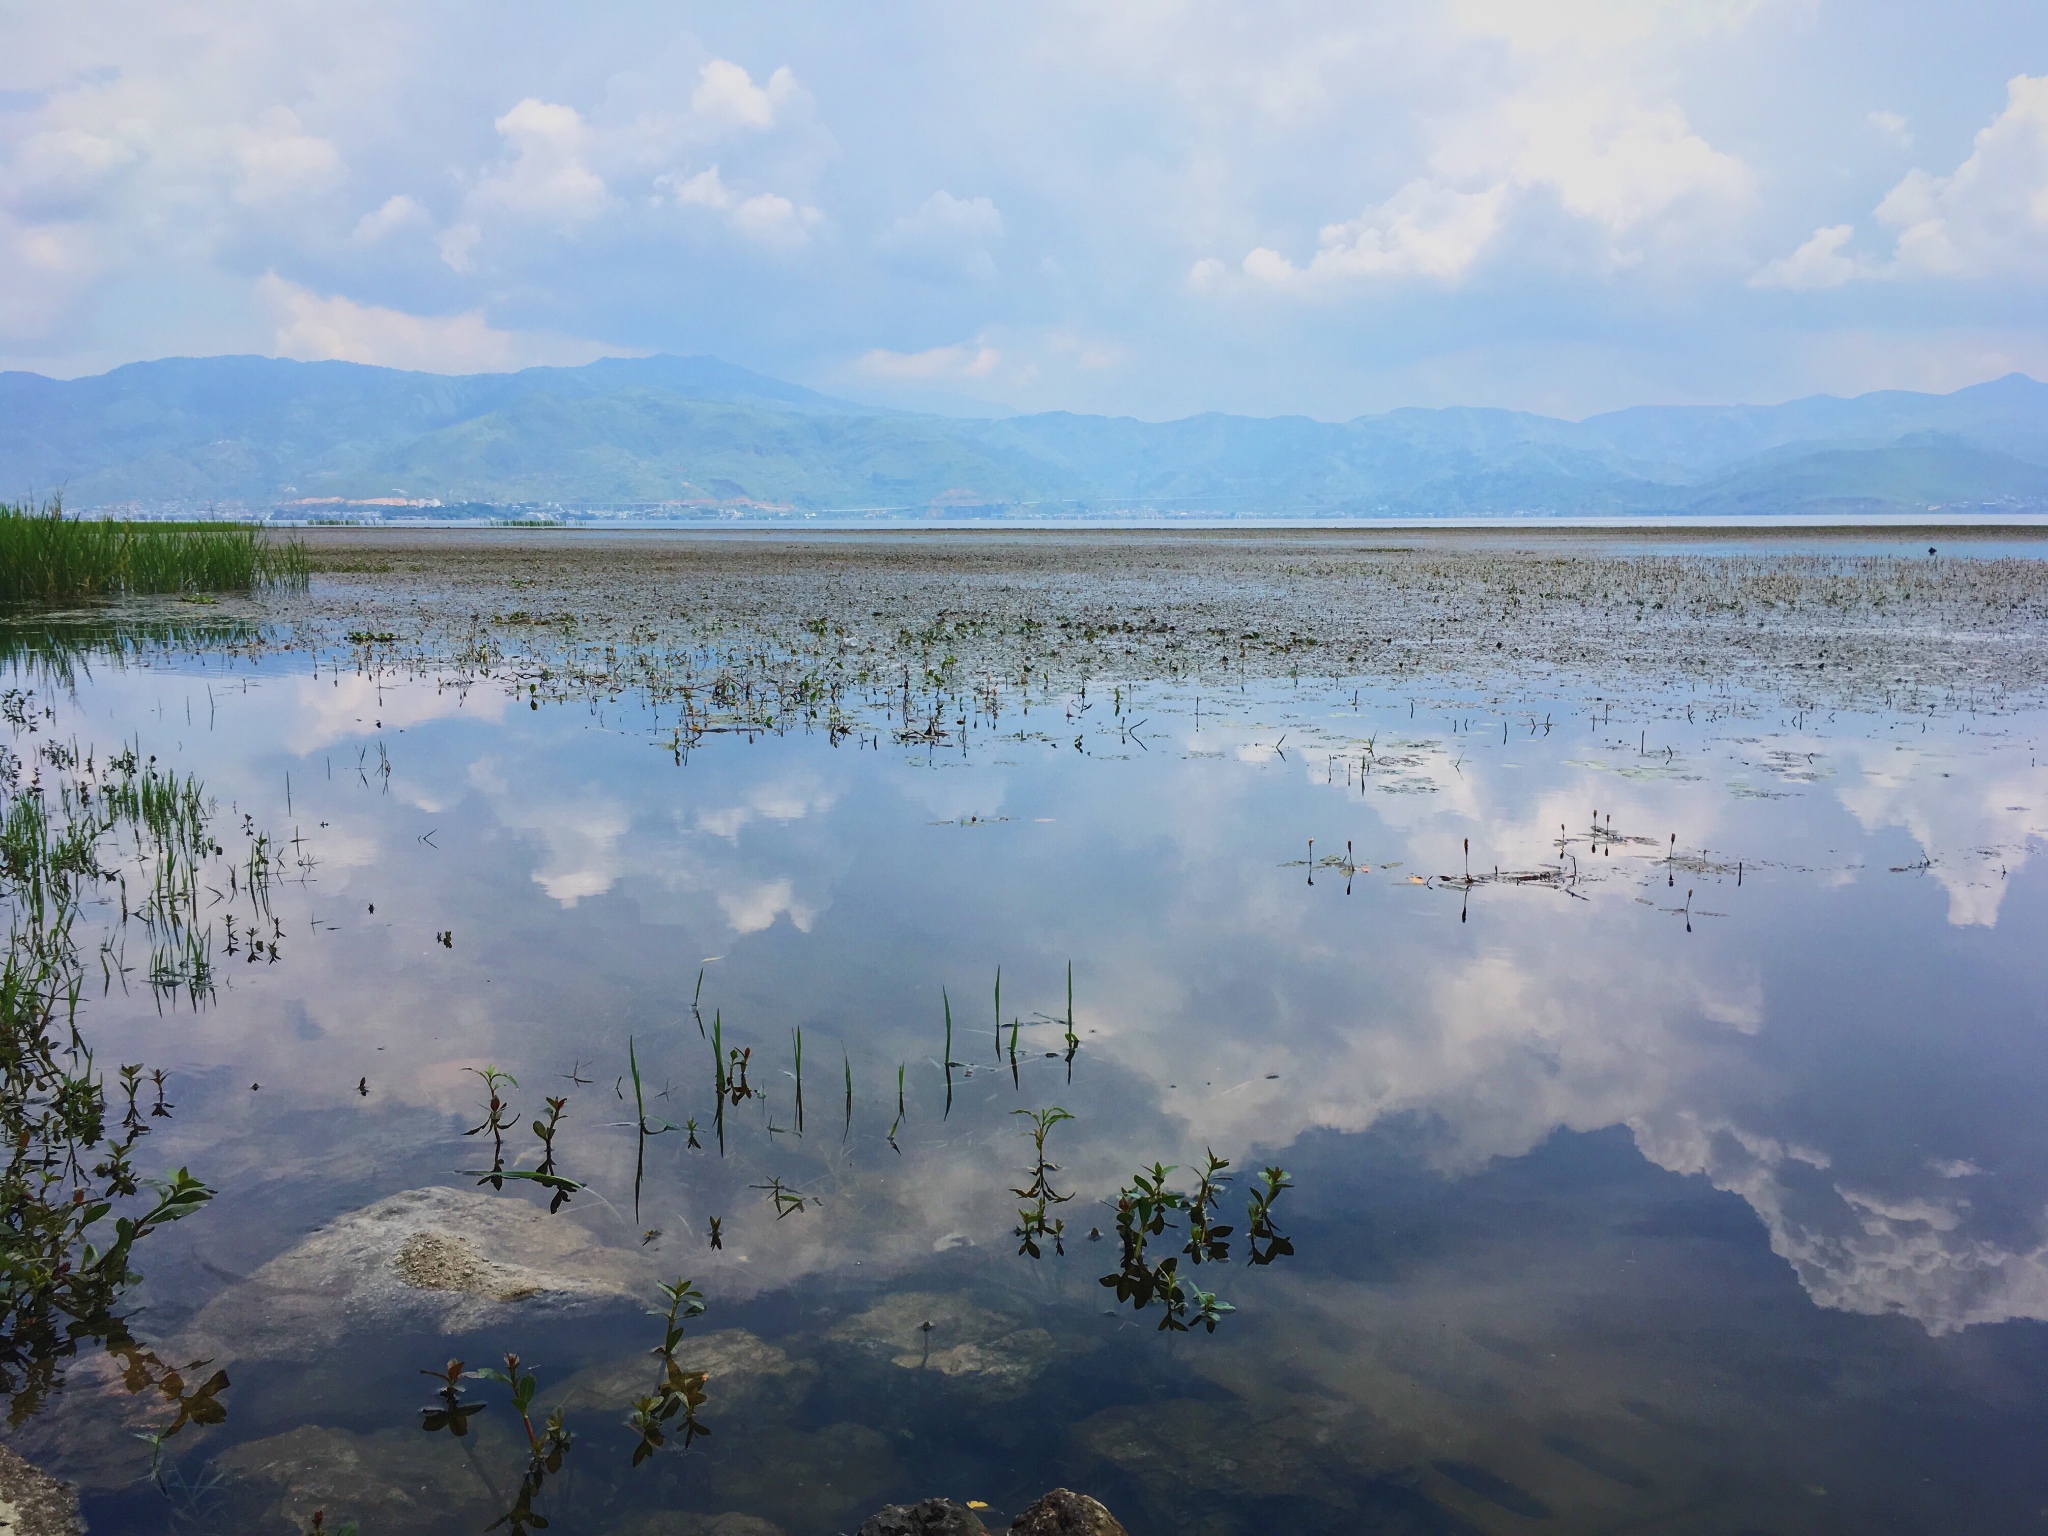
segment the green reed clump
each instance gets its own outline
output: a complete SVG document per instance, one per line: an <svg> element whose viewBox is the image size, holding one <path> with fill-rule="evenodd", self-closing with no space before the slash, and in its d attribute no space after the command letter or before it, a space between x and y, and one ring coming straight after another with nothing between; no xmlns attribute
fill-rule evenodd
<svg viewBox="0 0 2048 1536"><path fill-rule="evenodd" d="M307 583L310 559L297 539L276 540L257 525L152 523L67 517L55 498L38 508L23 504L0 504L0 602L64 601L106 595L250 590L268 586L302 589Z"/></svg>

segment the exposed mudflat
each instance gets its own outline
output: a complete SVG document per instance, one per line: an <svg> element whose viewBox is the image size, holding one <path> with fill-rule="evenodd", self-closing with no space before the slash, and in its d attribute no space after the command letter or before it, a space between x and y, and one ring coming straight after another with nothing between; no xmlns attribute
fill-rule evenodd
<svg viewBox="0 0 2048 1536"><path fill-rule="evenodd" d="M1959 695L1980 711L2040 699L2048 676L2048 561L2012 555L2048 533L1893 529L1831 532L1510 530L823 534L312 530L315 582L309 595L262 600L262 615L291 622L301 642L371 645L389 659L534 662L586 684L661 687L675 658L697 648L717 652L720 666L787 680L793 666L826 685L938 687L1119 677L1233 680L1287 675L1632 691L1691 685L1765 691L1781 701L1939 709Z"/></svg>

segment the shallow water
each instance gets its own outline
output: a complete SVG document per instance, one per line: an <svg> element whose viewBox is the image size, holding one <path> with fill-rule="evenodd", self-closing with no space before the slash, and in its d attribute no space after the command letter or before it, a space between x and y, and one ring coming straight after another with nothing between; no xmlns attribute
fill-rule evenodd
<svg viewBox="0 0 2048 1536"><path fill-rule="evenodd" d="M934 744L868 732L726 735L673 751L674 709L532 700L508 681L386 675L289 654L98 666L69 688L20 675L52 713L12 742L141 743L216 795L223 841L263 827L284 849L277 957L226 956L198 1008L131 977L82 1011L99 1058L167 1066L176 1111L143 1146L149 1168L188 1164L223 1197L149 1242L139 1333L204 1349L233 1376L227 1424L165 1442L163 1488L148 1480L147 1414L87 1378L14 1442L85 1488L93 1530L301 1530L313 1507L372 1531L483 1528L519 1477L512 1416L492 1385L472 1445L419 1432L425 1368L517 1350L550 1406L571 1377L575 1447L540 1501L556 1531L654 1531L650 1509L750 1513L792 1534L849 1530L881 1501L939 1493L988 1501L991 1527L1054 1484L1093 1491L1135 1532L2017 1530L2048 1509L2048 1170L2043 740L2042 714L1787 712L1764 698L1674 692L1624 706L1552 685L1540 696L1277 683L1215 693L1151 684L1006 698ZM688 1275L705 1291L710 1438L630 1468L624 1419L660 1325L618 1294L576 1311L514 1300L456 1334L295 1298L288 1331L258 1270L345 1212L488 1165L476 1074L490 1064L518 1078L507 1154L530 1169L543 1096L567 1095L557 1161L584 1188L552 1222L582 1223L651 1306L654 1280ZM1203 1280L1237 1308L1213 1333L1162 1334L1096 1282L1117 1265L1110 1196L1137 1170L1209 1150L1232 1161L1234 1222L1252 1170L1277 1163L1296 1183L1275 1209L1296 1256ZM1071 1110L1049 1137L1067 1251L1022 1257L1011 1234L1031 1153L1018 1108ZM764 1094L714 1115L712 1027ZM628 1046L644 1081L651 1138L636 1135ZM774 1180L805 1203L778 1216Z"/></svg>

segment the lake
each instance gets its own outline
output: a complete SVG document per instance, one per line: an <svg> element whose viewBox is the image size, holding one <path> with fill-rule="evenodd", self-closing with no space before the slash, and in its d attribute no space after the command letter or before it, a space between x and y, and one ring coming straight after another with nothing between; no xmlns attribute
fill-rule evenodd
<svg viewBox="0 0 2048 1536"><path fill-rule="evenodd" d="M113 835L79 916L79 1030L101 1070L144 1062L138 1169L189 1168L216 1197L137 1243L129 1328L189 1384L223 1369L225 1418L163 1435L175 1397L88 1342L9 1443L79 1488L94 1531L401 1531L477 1530L525 1506L559 1532L848 1533L879 1504L939 1494L984 1502L992 1530L1053 1485L1082 1488L1145 1533L2024 1530L2048 1514L2048 888L2042 548L2022 537L1935 559L1880 540L1713 548L1405 544L1376 529L1368 540L1120 541L930 539L459 542L331 537L310 596L150 604L17 623L5 687L16 786L104 785L121 753L198 781L211 808L178 954L137 915L150 857ZM520 1503L529 1439L506 1382L446 1376L511 1354L572 1441ZM672 1359L703 1397L664 1399L665 1284L689 1280ZM635 1463L634 1403L669 1407L662 1444ZM461 1437L421 1419L481 1403Z"/></svg>

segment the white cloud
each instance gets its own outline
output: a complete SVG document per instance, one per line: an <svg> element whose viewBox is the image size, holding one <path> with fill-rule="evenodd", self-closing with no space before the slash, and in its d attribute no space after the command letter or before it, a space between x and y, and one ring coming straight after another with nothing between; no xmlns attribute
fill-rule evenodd
<svg viewBox="0 0 2048 1536"><path fill-rule="evenodd" d="M1867 113L1867 121L1884 138L1902 147L1911 147L1915 139L1906 118L1895 111L1880 109Z"/></svg>
<svg viewBox="0 0 2048 1536"><path fill-rule="evenodd" d="M131 119L97 132L69 126L32 134L21 144L0 175L0 196L19 213L48 215L74 212L107 189L124 172L142 162L148 154L150 136L147 124Z"/></svg>
<svg viewBox="0 0 2048 1536"><path fill-rule="evenodd" d="M874 377L894 381L924 381L951 378L987 378L1000 362L1001 353L995 348L984 344L938 346L917 353L904 353L883 349L871 350L860 358L857 365L860 370Z"/></svg>
<svg viewBox="0 0 2048 1536"><path fill-rule="evenodd" d="M1971 155L1950 175L1937 177L1915 169L1878 206L1878 220L1898 231L1895 261L1902 273L1953 276L1978 276L2008 272L2037 272L2048 255L2048 78L2020 75L2008 82L2008 104L1999 117L1976 136Z"/></svg>
<svg viewBox="0 0 2048 1536"><path fill-rule="evenodd" d="M1634 258L1628 243L1654 233L1658 225L1697 207L1718 216L1745 200L1752 189L1749 170L1738 158L1716 150L1694 131L1676 105L1646 105L1620 89L1591 86L1573 89L1531 91L1506 101L1498 112L1463 123L1433 158L1438 172L1454 182L1497 178L1513 188L1549 190L1567 212L1596 226L1615 242L1609 258L1624 263Z"/></svg>
<svg viewBox="0 0 2048 1536"><path fill-rule="evenodd" d="M722 213L740 234L764 245L793 246L806 242L823 217L817 208L801 205L776 193L758 193L743 198L724 182L719 167L715 165L686 179L678 174L659 178L656 185L670 192L678 203Z"/></svg>
<svg viewBox="0 0 2048 1536"><path fill-rule="evenodd" d="M1521 50L1544 51L1566 48L1598 52L1630 47L1667 31L1693 37L1738 28L1758 7L1760 0L1540 0L1452 0L1451 11L1458 24L1471 33L1502 38Z"/></svg>
<svg viewBox="0 0 2048 1536"><path fill-rule="evenodd" d="M328 139L303 133L297 114L280 105L263 114L256 127L238 132L235 154L241 173L234 194L239 203L254 203L321 190L335 182L342 167L339 152Z"/></svg>
<svg viewBox="0 0 2048 1536"><path fill-rule="evenodd" d="M1002 215L988 197L959 198L942 189L933 193L915 214L897 219L881 237L888 244L923 244L953 241L983 242L1000 237L1004 231Z"/></svg>
<svg viewBox="0 0 2048 1536"><path fill-rule="evenodd" d="M492 328L480 309L447 316L419 316L380 306L358 304L342 296L323 297L272 272L256 283L256 300L273 322L275 354L302 360L341 360L442 373L498 371L545 364L574 365L622 351L599 343L557 336Z"/></svg>
<svg viewBox="0 0 2048 1536"><path fill-rule="evenodd" d="M1475 193L1457 192L1420 179L1407 183L1388 200L1347 223L1328 225L1321 231L1319 249L1304 269L1270 248L1256 248L1243 259L1242 270L1253 282L1278 287L1369 277L1423 277L1450 283L1463 278L1498 233L1507 189L1503 184ZM1190 278L1199 283L1213 281L1215 271L1199 263Z"/></svg>
<svg viewBox="0 0 2048 1536"><path fill-rule="evenodd" d="M1714 243L1706 237L1752 194L1752 177L1742 161L1707 144L1675 106L1650 106L1616 90L1587 85L1575 90L1530 90L1450 127L1431 158L1430 169L1351 221L1324 226L1315 255L1302 267L1270 247L1255 248L1242 261L1244 275L1263 286L1295 287L1377 279L1419 278L1456 284L1503 238L1516 209L1545 198L1592 233L1594 267L1607 271L1639 264L1653 245L1684 252ZM1188 276L1198 291L1217 283L1219 269L1199 261Z"/></svg>
<svg viewBox="0 0 2048 1536"><path fill-rule="evenodd" d="M592 138L587 124L574 108L526 97L493 124L512 152L509 158L483 180L471 195L470 205L563 224L585 221L604 211L611 198L603 180L584 160Z"/></svg>
<svg viewBox="0 0 2048 1536"><path fill-rule="evenodd" d="M1793 254L1770 262L1752 278L1752 285L1827 289L1855 280L1925 277L1969 279L2034 275L2048 259L2048 78L2019 75L2008 81L2008 103L1999 116L1976 135L1970 156L1951 174L1938 176L1917 168L1909 172L1876 207L1877 220L1897 233L1890 261L1858 261L1840 253L1854 231L1846 224L1822 228ZM1902 118L1890 112L1872 112L1871 123L1907 144L1912 141Z"/></svg>
<svg viewBox="0 0 2048 1536"><path fill-rule="evenodd" d="M745 68L729 60L715 59L701 66L699 83L692 93L691 107L701 117L716 125L766 130L774 125L778 110L795 96L796 83L788 67L776 68L764 87L755 84Z"/></svg>
<svg viewBox="0 0 2048 1536"><path fill-rule="evenodd" d="M1751 287L1802 290L1818 290L1838 287L1868 273L1868 265L1843 253L1843 248L1854 236L1853 226L1844 224L1821 228L1789 256L1775 259L1756 272L1749 281Z"/></svg>
<svg viewBox="0 0 2048 1536"><path fill-rule="evenodd" d="M1004 223L1000 211L989 197L960 198L943 189L932 193L915 213L894 220L877 239L878 248L914 263L985 279L996 276L996 267L987 247L1004 235Z"/></svg>
<svg viewBox="0 0 2048 1536"><path fill-rule="evenodd" d="M358 244L374 244L402 228L427 222L426 210L408 195L398 194L390 197L375 210L362 216L352 231L351 239Z"/></svg>

